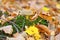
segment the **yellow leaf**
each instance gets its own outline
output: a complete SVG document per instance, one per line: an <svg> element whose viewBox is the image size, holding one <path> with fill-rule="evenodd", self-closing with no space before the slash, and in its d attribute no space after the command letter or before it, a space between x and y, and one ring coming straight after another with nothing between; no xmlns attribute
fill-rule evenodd
<svg viewBox="0 0 60 40"><path fill-rule="evenodd" d="M30 26L25 32L29 34L30 35L34 35L32 34L38 33L38 29L34 26Z"/></svg>
<svg viewBox="0 0 60 40"><path fill-rule="evenodd" d="M40 36L38 33L34 35L35 39L38 40L41 38L41 34Z"/></svg>
<svg viewBox="0 0 60 40"><path fill-rule="evenodd" d="M29 19L29 16L27 14L26 19Z"/></svg>
<svg viewBox="0 0 60 40"><path fill-rule="evenodd" d="M43 11L48 12L49 10L49 8L45 7L42 8Z"/></svg>

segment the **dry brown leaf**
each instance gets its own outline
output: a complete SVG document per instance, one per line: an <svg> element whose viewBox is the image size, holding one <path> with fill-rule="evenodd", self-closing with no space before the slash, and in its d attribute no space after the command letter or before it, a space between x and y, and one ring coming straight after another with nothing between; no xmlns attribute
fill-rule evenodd
<svg viewBox="0 0 60 40"><path fill-rule="evenodd" d="M40 28L49 35L50 35L51 31L52 30L47 29L49 28L44 25L39 24L35 26L39 29Z"/></svg>
<svg viewBox="0 0 60 40"><path fill-rule="evenodd" d="M27 37L27 36L26 32L22 31L24 32L18 33L13 34L13 37L18 37L20 35L24 36L22 37Z"/></svg>
<svg viewBox="0 0 60 40"><path fill-rule="evenodd" d="M13 38L15 37L9 38L9 37L5 40L25 40L25 37L24 39L21 35L19 38Z"/></svg>
<svg viewBox="0 0 60 40"><path fill-rule="evenodd" d="M44 19L49 20L47 21L52 21L52 16L49 16L41 14L39 16Z"/></svg>
<svg viewBox="0 0 60 40"><path fill-rule="evenodd" d="M3 30L5 33L12 34L13 30L11 25L6 26L2 27L1 26L0 30Z"/></svg>
<svg viewBox="0 0 60 40"><path fill-rule="evenodd" d="M55 40L60 40L60 32L59 34L55 36Z"/></svg>
<svg viewBox="0 0 60 40"><path fill-rule="evenodd" d="M34 14L32 10L30 9L22 9L21 11L20 9L20 14L23 15L33 15Z"/></svg>
<svg viewBox="0 0 60 40"><path fill-rule="evenodd" d="M27 40L35 40L34 37L28 37Z"/></svg>
<svg viewBox="0 0 60 40"><path fill-rule="evenodd" d="M5 20L8 21L12 20L14 17L12 16L7 17Z"/></svg>
<svg viewBox="0 0 60 40"><path fill-rule="evenodd" d="M25 37L27 37L25 32L21 32L23 33L17 33L13 34L13 37L9 38L8 36L7 40L25 40ZM25 36L24 37L24 35L25 35Z"/></svg>

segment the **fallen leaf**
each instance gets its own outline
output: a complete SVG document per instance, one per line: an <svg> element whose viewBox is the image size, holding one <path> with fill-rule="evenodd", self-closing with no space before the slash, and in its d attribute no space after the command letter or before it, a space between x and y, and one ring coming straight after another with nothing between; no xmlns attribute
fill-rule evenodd
<svg viewBox="0 0 60 40"><path fill-rule="evenodd" d="M11 25L6 26L2 27L1 26L0 30L3 30L5 33L12 34L13 30Z"/></svg>
<svg viewBox="0 0 60 40"><path fill-rule="evenodd" d="M34 14L32 10L28 9L22 9L21 11L20 9L20 14L23 15L33 15Z"/></svg>
<svg viewBox="0 0 60 40"><path fill-rule="evenodd" d="M30 37L28 38L26 39L28 40L35 40L34 37Z"/></svg>
<svg viewBox="0 0 60 40"><path fill-rule="evenodd" d="M26 35L25 32L21 32L23 33L16 33L12 35L14 36L10 38L8 37L7 36L7 40L25 40L25 37L27 37L23 35Z"/></svg>
<svg viewBox="0 0 60 40"><path fill-rule="evenodd" d="M55 40L60 40L60 32L59 34L55 36Z"/></svg>

